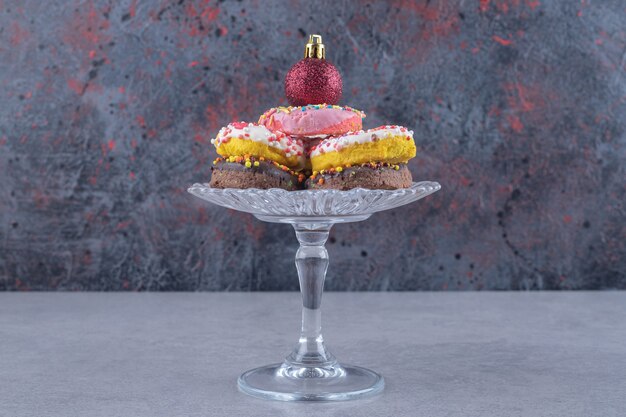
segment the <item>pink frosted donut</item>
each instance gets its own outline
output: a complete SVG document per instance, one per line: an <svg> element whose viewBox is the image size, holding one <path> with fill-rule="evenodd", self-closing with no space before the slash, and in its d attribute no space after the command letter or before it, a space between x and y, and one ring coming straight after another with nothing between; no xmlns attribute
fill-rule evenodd
<svg viewBox="0 0 626 417"><path fill-rule="evenodd" d="M362 120L366 115L361 111L348 107L322 104L320 105L310 105L299 107L281 107L273 108L267 111L260 117L259 124L266 126L270 131L280 131L292 136L303 137L321 137L341 135L351 131L358 131L362 129Z"/></svg>

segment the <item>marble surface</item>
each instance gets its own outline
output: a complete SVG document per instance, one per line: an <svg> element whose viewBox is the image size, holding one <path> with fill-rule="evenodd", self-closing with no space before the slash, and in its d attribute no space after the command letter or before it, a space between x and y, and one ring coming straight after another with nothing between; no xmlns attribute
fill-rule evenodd
<svg viewBox="0 0 626 417"><path fill-rule="evenodd" d="M408 165L415 179L439 181L442 191L417 204L382 213L365 222L335 227L328 243L332 264L328 289L356 291L447 290L626 289L626 10L624 0L391 0L387 1L309 0L223 1L212 0L9 0L0 2L0 290L203 291L264 291L297 290L293 257L297 247L290 227L265 224L247 215L200 202L183 191L193 183L208 181L215 152L210 141L224 125L234 120L255 121L268 108L286 104L282 80L291 66L301 58L307 33L323 34L327 57L343 74L344 95L340 103L366 111L365 128L397 123L414 130L419 153Z"/></svg>
<svg viewBox="0 0 626 417"><path fill-rule="evenodd" d="M382 395L366 400L342 403L285 403L257 400L236 391L237 374L254 366L280 361L295 341L298 332L300 299L295 293L0 293L0 416L33 416L151 416L429 416L497 417L520 416L614 417L626 415L626 292L578 292L574 293L330 293L325 295L325 336L332 351L342 361L371 367L385 375L387 386Z"/></svg>

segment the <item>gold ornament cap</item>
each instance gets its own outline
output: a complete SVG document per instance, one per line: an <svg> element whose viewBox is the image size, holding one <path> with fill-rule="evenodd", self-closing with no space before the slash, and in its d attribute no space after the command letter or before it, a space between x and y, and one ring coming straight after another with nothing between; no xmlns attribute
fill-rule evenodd
<svg viewBox="0 0 626 417"><path fill-rule="evenodd" d="M304 58L310 58L325 59L325 47L323 43L322 44L322 39L321 35L311 34L309 38L308 42L305 47Z"/></svg>

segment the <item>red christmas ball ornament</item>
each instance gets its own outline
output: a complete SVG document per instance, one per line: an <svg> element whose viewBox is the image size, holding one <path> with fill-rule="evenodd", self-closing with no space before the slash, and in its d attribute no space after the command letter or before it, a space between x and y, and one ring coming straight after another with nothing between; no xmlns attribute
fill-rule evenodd
<svg viewBox="0 0 626 417"><path fill-rule="evenodd" d="M304 106L310 104L337 104L341 98L342 92L342 78L336 67L331 63L325 59L325 48L320 35L310 35L308 44L306 44L304 58L295 64L288 72L285 79L285 93L289 103L293 106Z"/></svg>

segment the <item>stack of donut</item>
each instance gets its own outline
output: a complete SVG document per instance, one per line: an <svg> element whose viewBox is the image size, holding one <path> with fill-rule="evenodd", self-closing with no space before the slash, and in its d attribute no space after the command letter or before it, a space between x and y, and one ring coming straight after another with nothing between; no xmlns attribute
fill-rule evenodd
<svg viewBox="0 0 626 417"><path fill-rule="evenodd" d="M346 106L320 104L297 107L279 107L270 109L262 115L257 123L233 123L221 129L216 138L212 140L219 156L214 162L210 186L217 188L279 188L287 190L308 189L333 189L346 190L359 187L370 189L393 189L410 187L412 178L406 163L417 154L412 132L405 127L388 125L362 131L363 112Z"/></svg>

